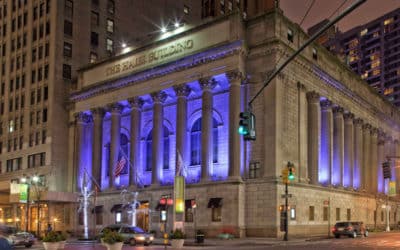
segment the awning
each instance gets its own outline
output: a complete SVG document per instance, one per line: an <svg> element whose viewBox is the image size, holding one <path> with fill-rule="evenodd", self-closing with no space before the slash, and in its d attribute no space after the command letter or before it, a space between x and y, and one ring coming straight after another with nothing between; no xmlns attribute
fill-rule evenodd
<svg viewBox="0 0 400 250"><path fill-rule="evenodd" d="M110 211L113 212L121 212L123 209L123 204L115 204L111 209Z"/></svg>
<svg viewBox="0 0 400 250"><path fill-rule="evenodd" d="M222 207L222 199L224 198L210 198L208 204L208 208L217 208Z"/></svg>
<svg viewBox="0 0 400 250"><path fill-rule="evenodd" d="M96 206L96 207L92 209L92 213L97 213L95 214L99 213L103 213L103 207L101 204L100 206Z"/></svg>

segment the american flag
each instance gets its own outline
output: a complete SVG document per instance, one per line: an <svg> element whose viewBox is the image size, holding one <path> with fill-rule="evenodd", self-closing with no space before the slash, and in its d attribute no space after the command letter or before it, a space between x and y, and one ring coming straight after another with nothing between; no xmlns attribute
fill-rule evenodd
<svg viewBox="0 0 400 250"><path fill-rule="evenodd" d="M120 175L124 168L126 163L126 161L125 157L122 156L118 162L117 162L114 172L114 176L116 177L120 176Z"/></svg>

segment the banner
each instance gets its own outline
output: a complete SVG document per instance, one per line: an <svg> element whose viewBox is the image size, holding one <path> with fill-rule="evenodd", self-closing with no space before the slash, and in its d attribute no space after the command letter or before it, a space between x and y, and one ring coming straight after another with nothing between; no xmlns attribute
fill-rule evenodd
<svg viewBox="0 0 400 250"><path fill-rule="evenodd" d="M28 197L28 184L19 184L20 201L22 203L27 203Z"/></svg>
<svg viewBox="0 0 400 250"><path fill-rule="evenodd" d="M184 205L185 202L184 201L185 197L184 192L185 184L185 180L183 176L175 176L174 187L175 208L175 212L178 213L183 213L185 208Z"/></svg>
<svg viewBox="0 0 400 250"><path fill-rule="evenodd" d="M396 196L396 182L394 181L389 181L389 190L388 195L391 196Z"/></svg>

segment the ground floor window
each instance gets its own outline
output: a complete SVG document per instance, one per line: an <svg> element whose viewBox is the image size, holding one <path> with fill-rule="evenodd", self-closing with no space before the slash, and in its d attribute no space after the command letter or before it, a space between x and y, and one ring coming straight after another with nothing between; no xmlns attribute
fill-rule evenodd
<svg viewBox="0 0 400 250"><path fill-rule="evenodd" d="M340 208L336 208L336 221L340 221Z"/></svg>
<svg viewBox="0 0 400 250"><path fill-rule="evenodd" d="M221 207L216 207L218 208L212 208L212 221L214 222L218 222L222 221L221 209L222 211Z"/></svg>
<svg viewBox="0 0 400 250"><path fill-rule="evenodd" d="M328 221L328 207L323 207L323 221Z"/></svg>
<svg viewBox="0 0 400 250"><path fill-rule="evenodd" d="M347 209L347 220L350 221L351 219L351 209Z"/></svg>
<svg viewBox="0 0 400 250"><path fill-rule="evenodd" d="M315 213L314 208L316 207L312 206L309 206L309 219L310 221L314 221Z"/></svg>

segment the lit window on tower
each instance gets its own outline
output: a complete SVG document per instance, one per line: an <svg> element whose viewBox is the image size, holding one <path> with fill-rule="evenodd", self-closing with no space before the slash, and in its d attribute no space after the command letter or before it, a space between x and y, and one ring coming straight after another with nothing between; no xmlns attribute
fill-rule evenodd
<svg viewBox="0 0 400 250"><path fill-rule="evenodd" d="M360 36L363 36L367 34L368 30L369 29L365 29L360 32Z"/></svg>
<svg viewBox="0 0 400 250"><path fill-rule="evenodd" d="M381 73L380 69L376 69L372 71L372 74L373 76L380 75L380 71Z"/></svg>
<svg viewBox="0 0 400 250"><path fill-rule="evenodd" d="M394 20L394 18L392 17L390 18L389 18L384 21L384 25L388 25L392 23Z"/></svg>
<svg viewBox="0 0 400 250"><path fill-rule="evenodd" d="M371 68L375 68L380 66L380 60L378 59L374 61L371 63Z"/></svg>
<svg viewBox="0 0 400 250"><path fill-rule="evenodd" d="M394 91L394 89L392 88L386 88L384 91L384 95L389 95L393 93Z"/></svg>

